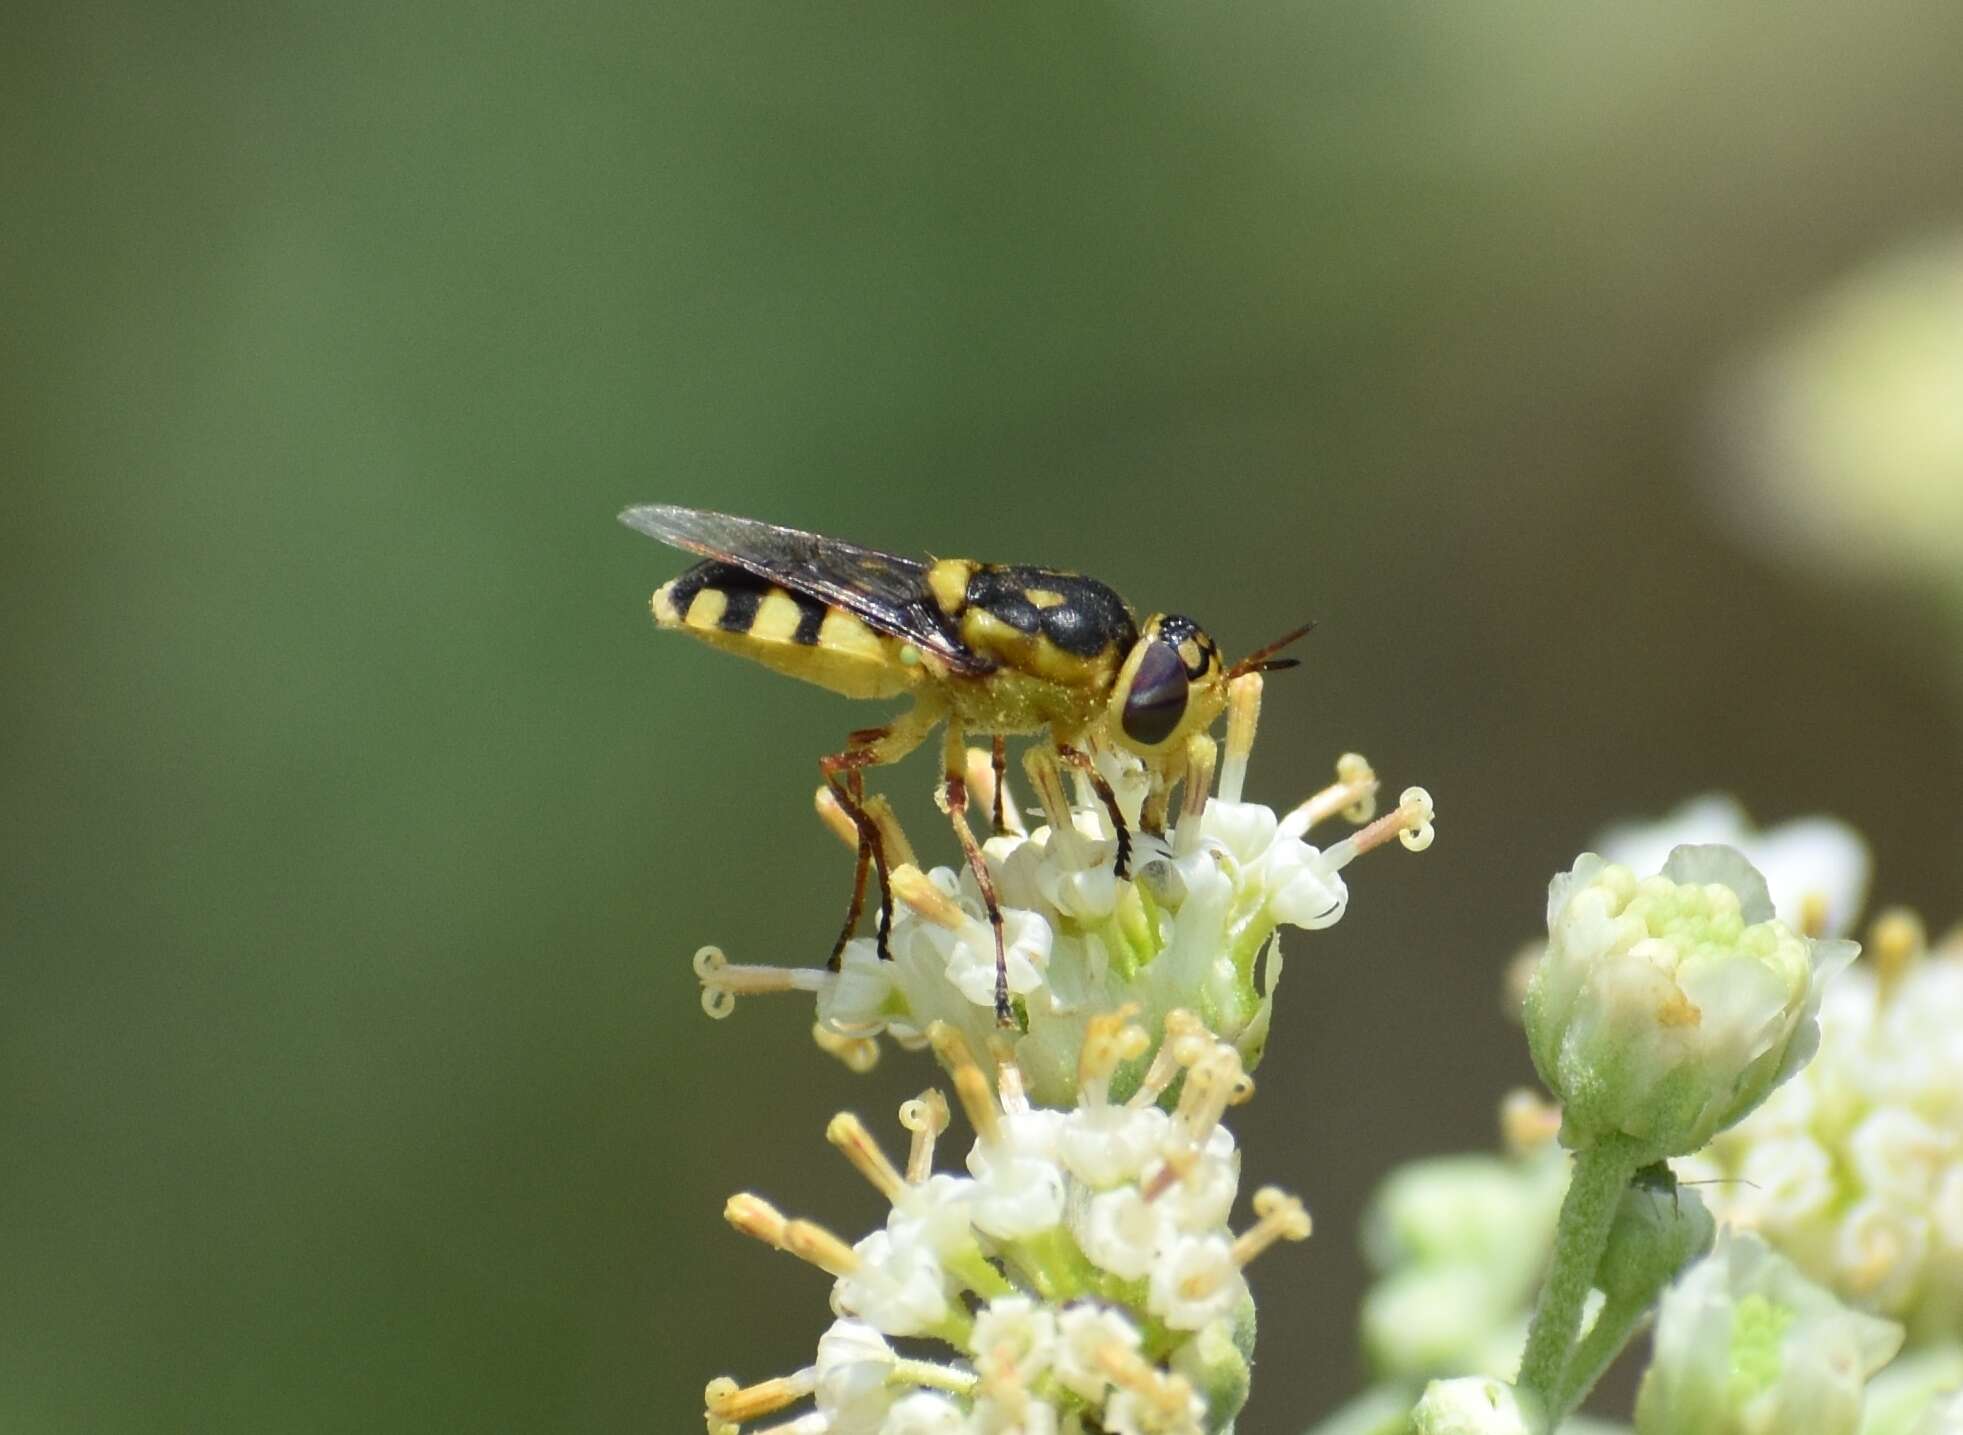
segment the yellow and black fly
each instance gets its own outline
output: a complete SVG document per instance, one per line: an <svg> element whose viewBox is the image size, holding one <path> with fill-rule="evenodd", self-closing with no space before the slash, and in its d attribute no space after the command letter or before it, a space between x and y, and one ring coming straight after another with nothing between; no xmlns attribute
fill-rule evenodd
<svg viewBox="0 0 1963 1435"><path fill-rule="evenodd" d="M949 815L994 927L997 954L996 1017L1011 1021L999 904L981 849L967 822L966 737L990 736L996 777L995 823L1000 831L1005 736L1046 733L1060 759L1084 773L1114 823L1117 876L1127 877L1131 842L1115 796L1090 755L1112 745L1139 758L1152 785L1139 822L1150 832L1162 829L1166 795L1182 775L1188 738L1207 730L1226 707L1228 682L1244 673L1295 666L1273 654L1308 631L1304 626L1233 665L1223 664L1214 641L1191 618L1159 613L1140 623L1116 591L1088 576L1033 566L987 564L963 559L917 560L758 521L675 506L646 504L620 514L627 526L706 559L654 591L651 606L657 623L851 698L914 697L913 706L890 723L851 733L843 750L820 759L824 780L858 833L858 860L846 921L833 954L834 966L860 915L869 866L880 883L879 953L884 958L892 908L885 840L863 792L863 770L900 760L946 723L943 775L935 800Z"/></svg>

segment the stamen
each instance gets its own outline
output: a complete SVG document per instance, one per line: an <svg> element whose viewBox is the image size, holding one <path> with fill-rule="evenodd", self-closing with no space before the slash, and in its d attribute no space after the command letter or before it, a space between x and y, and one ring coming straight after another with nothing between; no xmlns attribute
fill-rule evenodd
<svg viewBox="0 0 1963 1435"><path fill-rule="evenodd" d="M974 1361L977 1368L977 1388L993 1402L1018 1418L1029 1404L1030 1396L1018 1370L1013 1347L1005 1345L995 1349L975 1352Z"/></svg>
<svg viewBox="0 0 1963 1435"><path fill-rule="evenodd" d="M1200 837L1200 824L1211 789L1218 749L1213 739L1202 732L1188 738L1180 811L1171 846L1177 856L1187 856L1197 849Z"/></svg>
<svg viewBox="0 0 1963 1435"><path fill-rule="evenodd" d="M1270 1185L1257 1191L1252 1203L1258 1222L1234 1240L1230 1255L1237 1266L1244 1268L1256 1257L1280 1240L1298 1242L1308 1238L1312 1230L1312 1219L1299 1198Z"/></svg>
<svg viewBox="0 0 1963 1435"><path fill-rule="evenodd" d="M1398 808L1373 822L1362 830L1331 846L1325 854L1332 868L1339 870L1357 857L1387 843L1394 837L1408 850L1418 852L1429 848L1436 834L1432 824L1435 811L1430 795L1421 787L1409 787L1401 794Z"/></svg>
<svg viewBox="0 0 1963 1435"><path fill-rule="evenodd" d="M1197 1060L1209 1038L1204 1025L1194 1013L1181 1007L1167 1013L1163 1020L1163 1038L1137 1090L1126 1104L1131 1109L1139 1109L1154 1104L1180 1071Z"/></svg>
<svg viewBox="0 0 1963 1435"><path fill-rule="evenodd" d="M1799 932L1807 938L1820 939L1826 932L1829 911L1826 894L1816 891L1808 891L1801 897L1798 925Z"/></svg>
<svg viewBox="0 0 1963 1435"><path fill-rule="evenodd" d="M1518 1087L1503 1098L1499 1110L1500 1129L1504 1146L1516 1157L1525 1157L1542 1150L1556 1138L1562 1121L1561 1108L1530 1089Z"/></svg>
<svg viewBox="0 0 1963 1435"><path fill-rule="evenodd" d="M1264 681L1259 672L1249 672L1231 680L1228 685L1228 721L1225 745L1225 759L1220 771L1219 794L1222 802L1241 802L1248 764L1258 725Z"/></svg>
<svg viewBox="0 0 1963 1435"><path fill-rule="evenodd" d="M1053 752L1043 747L1033 747L1026 751L1024 758L1025 770L1051 830L1050 842L1065 865L1075 868L1087 867L1089 856L1081 834L1077 832L1065 793L1058 761Z"/></svg>
<svg viewBox="0 0 1963 1435"><path fill-rule="evenodd" d="M888 1379L888 1384L907 1384L959 1394L967 1394L973 1391L979 1381L974 1372L923 1360L900 1358L894 1361Z"/></svg>
<svg viewBox="0 0 1963 1435"><path fill-rule="evenodd" d="M840 1238L822 1226L807 1220L792 1220L784 1228L782 1249L835 1277L847 1276L855 1272L860 1264L857 1254Z"/></svg>
<svg viewBox="0 0 1963 1435"><path fill-rule="evenodd" d="M989 1084L960 1033L944 1022L935 1022L929 1028L928 1035L937 1056L952 1075L957 1095L981 1143L992 1146L999 1142L1001 1134L1000 1112Z"/></svg>
<svg viewBox="0 0 1963 1435"><path fill-rule="evenodd" d="M858 1117L851 1112L841 1112L827 1125L826 1138L844 1154L853 1165L889 1202L896 1201L906 1190L905 1181Z"/></svg>
<svg viewBox="0 0 1963 1435"><path fill-rule="evenodd" d="M894 896L923 918L949 930L960 931L973 920L967 912L915 865L896 866L891 870L889 881Z"/></svg>
<svg viewBox="0 0 1963 1435"><path fill-rule="evenodd" d="M729 1376L710 1381L704 1392L706 1415L738 1426L776 1412L813 1393L816 1387L816 1368L812 1365L789 1376L770 1379L740 1388Z"/></svg>
<svg viewBox="0 0 1963 1435"><path fill-rule="evenodd" d="M702 1004L708 1016L718 1019L728 1016L733 1009L736 996L797 990L818 993L835 979L832 973L819 968L805 968L730 964L720 948L711 945L700 948L693 958L694 971L703 987Z"/></svg>
<svg viewBox="0 0 1963 1435"><path fill-rule="evenodd" d="M864 809L880 836L889 870L903 864L918 866L917 858L888 799L882 795L875 795L865 802Z"/></svg>
<svg viewBox="0 0 1963 1435"><path fill-rule="evenodd" d="M996 1065L996 1085L1002 1110L1010 1114L1026 1112L1030 1109L1025 1080L1008 1041L997 1035L990 1039L990 1054Z"/></svg>
<svg viewBox="0 0 1963 1435"><path fill-rule="evenodd" d="M1299 838L1316 825L1339 813L1355 825L1367 822L1374 816L1378 780L1368 760L1354 752L1342 754L1336 765L1336 782L1309 797L1283 818L1279 829L1284 835Z"/></svg>
<svg viewBox="0 0 1963 1435"><path fill-rule="evenodd" d="M847 847L856 852L859 842L857 825L839 802L836 794L829 784L821 784L816 788L814 796L814 810L821 823Z"/></svg>
<svg viewBox="0 0 1963 1435"><path fill-rule="evenodd" d="M1875 965L1880 993L1884 998L1893 992L1900 980L1923 955L1927 947L1926 929L1919 915L1906 907L1893 907L1879 914L1869 928L1868 952Z"/></svg>
<svg viewBox="0 0 1963 1435"><path fill-rule="evenodd" d="M1078 1063L1080 1106L1101 1107L1107 1103L1109 1083L1119 1065L1142 1056L1149 1046L1149 1038L1145 1030L1128 1019L1138 1011L1137 1003L1127 1003L1114 1012L1096 1014L1088 1020Z"/></svg>
<svg viewBox="0 0 1963 1435"><path fill-rule="evenodd" d="M911 1133L912 1138L906 1173L908 1183L917 1186L923 1184L932 1173L932 1160L937 1137L950 1125L950 1114L946 1099L938 1089L930 1088L919 1097L902 1104L899 1110L899 1119L902 1126Z"/></svg>
<svg viewBox="0 0 1963 1435"><path fill-rule="evenodd" d="M1192 1395L1192 1387L1184 1377L1157 1369L1134 1350L1115 1339L1098 1348L1095 1359L1112 1382L1151 1404L1166 1422L1175 1421L1187 1411Z"/></svg>
<svg viewBox="0 0 1963 1435"><path fill-rule="evenodd" d="M1215 1043L1189 1067L1173 1119L1174 1127L1187 1142L1196 1148L1204 1145L1226 1110L1244 1073L1238 1052L1225 1043Z"/></svg>
<svg viewBox="0 0 1963 1435"><path fill-rule="evenodd" d="M1174 1186L1185 1180L1198 1163L1198 1152L1189 1148L1174 1148L1163 1155L1158 1165L1140 1187L1141 1198L1148 1204L1155 1202Z"/></svg>
<svg viewBox="0 0 1963 1435"><path fill-rule="evenodd" d="M838 1060L850 1071L858 1075L867 1074L877 1066L880 1058L880 1048L877 1040L870 1036L857 1036L834 1030L821 1022L816 1022L812 1029L813 1040L820 1050Z"/></svg>

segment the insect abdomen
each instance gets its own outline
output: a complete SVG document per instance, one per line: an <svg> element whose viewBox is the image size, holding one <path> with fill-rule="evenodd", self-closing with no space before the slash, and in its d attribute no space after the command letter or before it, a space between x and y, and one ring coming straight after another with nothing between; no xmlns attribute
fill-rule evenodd
<svg viewBox="0 0 1963 1435"><path fill-rule="evenodd" d="M853 614L807 594L791 590L733 564L708 559L655 590L650 606L659 627L684 631L710 644L851 697L880 697L902 692L915 681L915 671L901 662L896 641L874 631Z"/></svg>

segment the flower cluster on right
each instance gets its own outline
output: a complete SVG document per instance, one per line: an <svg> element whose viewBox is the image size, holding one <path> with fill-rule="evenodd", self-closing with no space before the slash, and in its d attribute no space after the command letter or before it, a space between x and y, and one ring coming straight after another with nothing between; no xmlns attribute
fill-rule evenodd
<svg viewBox="0 0 1963 1435"><path fill-rule="evenodd" d="M1868 927L1863 958L1843 936L1858 918L1868 879L1866 848L1849 829L1821 818L1756 832L1728 799L1704 798L1656 824L1615 828L1550 889L1547 939L1523 957L1515 987L1536 1064L1556 1104L1516 1092L1503 1107L1504 1152L1433 1158L1394 1173L1373 1202L1365 1247L1380 1274L1363 1307L1364 1343L1379 1383L1317 1427L1315 1435L1522 1435L1627 1429L1573 1413L1609 1358L1651 1320L1654 1346L1633 1414L1637 1435L1963 1435L1963 928L1932 944L1913 914L1885 911Z"/></svg>

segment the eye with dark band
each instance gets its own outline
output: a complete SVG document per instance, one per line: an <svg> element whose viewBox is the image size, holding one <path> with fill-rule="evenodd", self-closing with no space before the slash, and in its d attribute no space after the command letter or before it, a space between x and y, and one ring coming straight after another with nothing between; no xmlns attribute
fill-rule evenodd
<svg viewBox="0 0 1963 1435"><path fill-rule="evenodd" d="M1176 731L1187 705L1189 682L1186 666L1176 647L1160 640L1149 643L1137 666L1122 710L1121 725L1126 736L1144 746L1155 746Z"/></svg>

